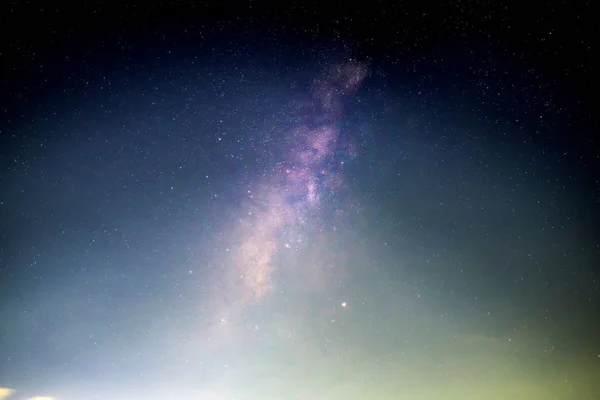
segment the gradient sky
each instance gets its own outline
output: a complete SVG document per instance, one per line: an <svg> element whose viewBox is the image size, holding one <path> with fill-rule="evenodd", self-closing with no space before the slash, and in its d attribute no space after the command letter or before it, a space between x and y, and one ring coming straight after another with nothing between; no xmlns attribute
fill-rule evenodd
<svg viewBox="0 0 600 400"><path fill-rule="evenodd" d="M1 46L0 117L0 386L16 390L10 399L49 396L60 399L202 399L231 400L451 399L595 400L600 390L600 249L598 93L591 75L599 34L590 5L548 5L534 12L505 3L463 5L451 2L434 10L420 5L304 5L265 7L162 2L113 5L101 1L72 6L39 6L34 2L0 5Z"/></svg>

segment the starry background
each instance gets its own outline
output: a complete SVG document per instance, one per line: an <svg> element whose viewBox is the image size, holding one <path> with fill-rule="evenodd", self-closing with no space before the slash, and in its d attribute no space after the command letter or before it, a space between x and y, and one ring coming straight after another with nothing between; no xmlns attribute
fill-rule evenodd
<svg viewBox="0 0 600 400"><path fill-rule="evenodd" d="M0 5L1 48L0 117L0 386L16 390L11 400L42 394L62 399L529 399L594 400L600 390L600 253L598 89L592 75L599 34L590 2L546 3L542 8L508 2L450 2L434 7L416 2L352 4L339 2L278 5L177 2L80 2L76 4L15 1Z"/></svg>

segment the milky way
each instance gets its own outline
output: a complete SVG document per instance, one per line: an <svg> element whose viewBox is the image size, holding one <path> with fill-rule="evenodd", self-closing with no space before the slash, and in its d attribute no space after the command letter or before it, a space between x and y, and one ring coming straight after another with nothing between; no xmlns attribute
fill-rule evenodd
<svg viewBox="0 0 600 400"><path fill-rule="evenodd" d="M357 90L367 74L367 67L363 64L349 62L330 69L312 85L312 95L311 116L286 132L283 138L283 159L276 163L272 173L249 185L231 231L222 235L225 239L224 251L228 254L219 271L221 285L217 285L213 298L217 305L217 326L230 325L248 307L259 305L277 288L276 276L278 265L275 261L281 251L298 249L306 244L307 231L316 229L307 222L320 220L322 199L339 189L344 184L337 155L340 151L352 153L355 149L340 141L339 121L342 116L344 96L351 94ZM302 277L305 286L319 285L318 280L325 279L326 272L317 270L319 266L313 266Z"/></svg>

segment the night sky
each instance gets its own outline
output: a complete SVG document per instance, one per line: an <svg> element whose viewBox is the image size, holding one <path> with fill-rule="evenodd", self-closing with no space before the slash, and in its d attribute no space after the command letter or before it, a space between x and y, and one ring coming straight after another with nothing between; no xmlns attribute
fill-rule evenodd
<svg viewBox="0 0 600 400"><path fill-rule="evenodd" d="M53 2L5 1L0 7L0 382L11 400L48 396L58 399L374 400L597 400L600 390L600 126L596 111L600 105L594 70L600 33L591 2L547 2L541 7L513 2L450 2L435 7L425 2L282 2L291 4L168 2Z"/></svg>

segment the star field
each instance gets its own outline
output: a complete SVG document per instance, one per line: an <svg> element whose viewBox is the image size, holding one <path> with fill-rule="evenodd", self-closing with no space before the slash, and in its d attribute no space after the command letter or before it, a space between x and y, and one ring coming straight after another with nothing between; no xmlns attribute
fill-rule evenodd
<svg viewBox="0 0 600 400"><path fill-rule="evenodd" d="M592 65L597 56L597 30L589 3L556 4L520 9L510 3L450 2L433 8L416 3L330 4L245 5L156 2L111 4L99 1L66 6L19 2L0 5L1 36L0 121L0 398L17 399L447 399L596 399L600 374L600 261L598 99Z"/></svg>

